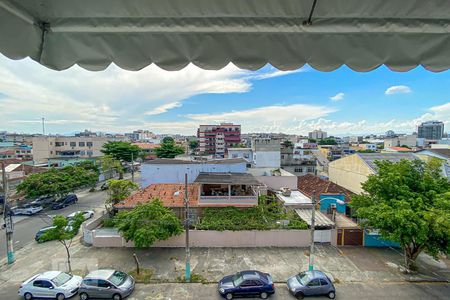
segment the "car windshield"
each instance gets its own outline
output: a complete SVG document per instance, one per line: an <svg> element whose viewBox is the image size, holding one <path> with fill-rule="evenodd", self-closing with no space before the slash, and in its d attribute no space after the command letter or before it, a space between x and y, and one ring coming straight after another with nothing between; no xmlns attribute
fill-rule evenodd
<svg viewBox="0 0 450 300"><path fill-rule="evenodd" d="M123 272L117 271L115 271L108 279L110 282L117 286L121 285L126 280L127 276L127 274Z"/></svg>
<svg viewBox="0 0 450 300"><path fill-rule="evenodd" d="M67 273L60 273L60 274L51 280L55 286L60 286L64 284L70 280L73 276Z"/></svg>
<svg viewBox="0 0 450 300"><path fill-rule="evenodd" d="M300 273L296 276L296 278L301 285L306 285L310 280L310 278L308 274L304 272Z"/></svg>
<svg viewBox="0 0 450 300"><path fill-rule="evenodd" d="M239 286L244 280L241 274L240 273L236 273L233 277L232 279L234 286Z"/></svg>

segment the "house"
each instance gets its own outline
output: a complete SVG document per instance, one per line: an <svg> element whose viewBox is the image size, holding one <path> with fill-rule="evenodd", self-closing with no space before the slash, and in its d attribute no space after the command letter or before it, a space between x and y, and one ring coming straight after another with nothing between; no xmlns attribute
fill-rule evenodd
<svg viewBox="0 0 450 300"><path fill-rule="evenodd" d="M251 168L246 171L255 177L260 183L264 184L267 188L272 190L277 191L284 187L288 188L292 190L297 190L297 176L280 168Z"/></svg>
<svg viewBox="0 0 450 300"><path fill-rule="evenodd" d="M193 183L197 177L201 172L212 173L245 173L246 169L247 161L241 158L237 158L235 159L227 159L199 160L166 159L157 159L145 162L141 166L141 188L144 188L152 184L159 183L184 183L186 173L188 176L188 183Z"/></svg>
<svg viewBox="0 0 450 300"><path fill-rule="evenodd" d="M253 162L253 153L251 148L229 148L228 151L228 158L241 158L247 161L247 167L251 167L251 165Z"/></svg>
<svg viewBox="0 0 450 300"><path fill-rule="evenodd" d="M297 190L292 190L294 191L284 189L283 191L279 191L275 193L275 195L279 202L284 206L286 210L300 208L310 208L310 210L313 206L312 203L312 199L301 192Z"/></svg>
<svg viewBox="0 0 450 300"><path fill-rule="evenodd" d="M212 207L221 207L232 206L245 208L258 205L258 199L260 188L264 190L264 187L254 178L250 174L242 173L200 173L193 183L187 184L188 192L190 212L193 218L201 217L203 208ZM154 183L144 188L121 202L114 207L117 209L132 209L139 203L145 203L157 198L163 202L164 206L173 209L175 213L180 219L184 218L184 212L185 206L184 202L185 194L185 184L177 183Z"/></svg>
<svg viewBox="0 0 450 300"><path fill-rule="evenodd" d="M409 148L403 147L387 147L380 152L383 153L404 153L413 152L413 150Z"/></svg>
<svg viewBox="0 0 450 300"><path fill-rule="evenodd" d="M429 161L432 158L436 158L442 161L442 175L450 179L450 148L444 149L446 148L434 148L430 149L426 149L415 153L416 156L425 161Z"/></svg>
<svg viewBox="0 0 450 300"><path fill-rule="evenodd" d="M280 168L281 164L280 155L281 145L279 139L269 138L252 138L251 145L252 152L253 156L253 163L254 167L259 168Z"/></svg>
<svg viewBox="0 0 450 300"><path fill-rule="evenodd" d="M353 193L358 194L362 193L362 189L361 184L365 182L370 174L376 174L377 169L375 161L386 160L393 162L398 162L403 159L412 160L419 159L412 153L358 153L339 159L329 163L329 180L348 190Z"/></svg>
<svg viewBox="0 0 450 300"><path fill-rule="evenodd" d="M283 146L281 149L281 167L285 170L297 176L302 176L309 173L315 174L316 172L317 159L313 154L314 152L318 152L318 150L313 148L304 148L304 145L297 145L294 147L287 147Z"/></svg>
<svg viewBox="0 0 450 300"><path fill-rule="evenodd" d="M138 142L132 144L138 146L141 151L144 155L144 160L152 160L157 158L155 150L156 149L160 147L160 144L146 143L143 142L137 143Z"/></svg>

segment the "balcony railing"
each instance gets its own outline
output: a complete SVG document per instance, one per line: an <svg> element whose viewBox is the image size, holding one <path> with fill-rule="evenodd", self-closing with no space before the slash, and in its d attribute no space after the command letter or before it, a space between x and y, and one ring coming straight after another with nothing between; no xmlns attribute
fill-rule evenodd
<svg viewBox="0 0 450 300"><path fill-rule="evenodd" d="M232 197L224 196L201 196L200 199L199 204L202 205L208 205L212 206L217 205L231 205L229 206L238 205L256 205L258 204L258 200L257 196L230 196Z"/></svg>

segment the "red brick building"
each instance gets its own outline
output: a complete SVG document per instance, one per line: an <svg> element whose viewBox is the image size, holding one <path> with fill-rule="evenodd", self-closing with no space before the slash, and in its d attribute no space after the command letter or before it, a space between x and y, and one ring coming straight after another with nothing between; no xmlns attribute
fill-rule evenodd
<svg viewBox="0 0 450 300"><path fill-rule="evenodd" d="M215 155L219 156L224 157L227 149L241 142L241 125L237 125L232 123L222 123L219 125L200 125L198 130L197 135L199 142L199 151L202 153Z"/></svg>

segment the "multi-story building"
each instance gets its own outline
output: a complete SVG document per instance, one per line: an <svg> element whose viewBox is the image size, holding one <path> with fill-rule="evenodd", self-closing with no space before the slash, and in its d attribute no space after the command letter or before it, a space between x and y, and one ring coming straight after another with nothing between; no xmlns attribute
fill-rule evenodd
<svg viewBox="0 0 450 300"><path fill-rule="evenodd" d="M33 160L37 163L46 163L49 159L68 158L89 158L98 157L103 155L101 151L102 148L105 143L111 140L111 138L94 136L86 137L64 136L39 136L33 138Z"/></svg>
<svg viewBox="0 0 450 300"><path fill-rule="evenodd" d="M441 140L444 134L444 123L439 121L427 121L418 126L418 137L420 138L424 138L430 140Z"/></svg>
<svg viewBox="0 0 450 300"><path fill-rule="evenodd" d="M385 138L384 143L384 148L399 147L403 146L402 147L406 146L411 148L418 147L423 147L424 145L424 139L422 138L418 138L417 135L401 135L399 136L389 138Z"/></svg>
<svg viewBox="0 0 450 300"><path fill-rule="evenodd" d="M251 143L251 147L253 156L253 161L254 167L259 168L280 168L281 164L280 154L281 148L280 140L276 139L264 138L253 138Z"/></svg>
<svg viewBox="0 0 450 300"><path fill-rule="evenodd" d="M160 139L158 139L154 133L147 130L137 130L130 133L125 133L125 136L129 138L131 141L135 141L148 142L157 144L160 143Z"/></svg>
<svg viewBox="0 0 450 300"><path fill-rule="evenodd" d="M219 125L200 125L198 130L197 135L199 142L199 152L206 154L212 154L217 156L224 157L227 150L229 148L240 143L241 141L241 125L237 125L232 123L222 123Z"/></svg>
<svg viewBox="0 0 450 300"><path fill-rule="evenodd" d="M315 140L319 139L323 139L327 138L327 132L323 131L319 129L320 130L315 130L309 133L308 135L310 139L315 139Z"/></svg>
<svg viewBox="0 0 450 300"><path fill-rule="evenodd" d="M317 148L304 148L297 145L294 147L282 147L281 152L281 167L285 170L297 176L301 176L305 175L309 173L316 174L316 170L317 160L313 153L318 151ZM305 143L303 146L307 144Z"/></svg>

